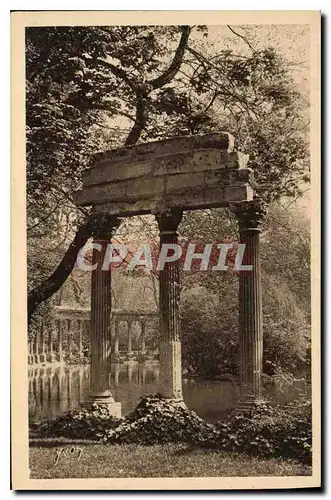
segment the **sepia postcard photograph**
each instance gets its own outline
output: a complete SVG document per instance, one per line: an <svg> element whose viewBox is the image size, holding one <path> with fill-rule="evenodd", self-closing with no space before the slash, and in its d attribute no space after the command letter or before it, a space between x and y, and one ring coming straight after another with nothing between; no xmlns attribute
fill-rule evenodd
<svg viewBox="0 0 331 500"><path fill-rule="evenodd" d="M315 488L321 487L320 227L320 87L321 13L317 11L20 11L11 12L11 88L12 272L11 353L12 488L18 490L227 490Z"/></svg>

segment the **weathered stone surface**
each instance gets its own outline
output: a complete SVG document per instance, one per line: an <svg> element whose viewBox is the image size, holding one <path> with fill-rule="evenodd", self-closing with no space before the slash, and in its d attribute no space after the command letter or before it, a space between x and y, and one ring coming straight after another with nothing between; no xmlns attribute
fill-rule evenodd
<svg viewBox="0 0 331 500"><path fill-rule="evenodd" d="M160 392L164 397L182 401L181 351L180 318L179 314L180 296L180 279L179 260L170 262L166 262L164 268L160 270L159 279L159 299L160 321L160 371L161 385ZM172 210L165 215L157 214L156 217L159 227L160 233L160 249L165 244L173 244L178 245L178 235L177 230L182 217L182 210Z"/></svg>
<svg viewBox="0 0 331 500"><path fill-rule="evenodd" d="M248 156L240 152L229 152L219 149L207 149L203 150L195 150L177 153L174 149L169 155L160 155L156 153L154 157L149 159L140 161L134 160L128 163L118 162L107 159L100 162L96 162L94 167L88 170L83 173L83 186L87 187L107 183L112 183L129 179L134 179L157 176L165 176L170 174L193 173L208 170L214 170L235 169L244 168L248 161Z"/></svg>
<svg viewBox="0 0 331 500"><path fill-rule="evenodd" d="M149 142L144 144L140 144L132 146L114 149L101 153L95 154L95 161L100 161L107 160L113 162L131 162L153 158L155 156L159 156L190 151L197 149L211 148L212 149L221 149L231 152L234 148L234 138L231 134L222 131L203 135L185 136L181 136L169 139Z"/></svg>
<svg viewBox="0 0 331 500"><path fill-rule="evenodd" d="M252 189L250 185L252 178L251 170L246 168L249 156L240 152L233 151L234 137L224 132L203 135L181 137L123 148L96 155L95 167L85 172L83 182L83 189L75 194L75 203L80 206L92 205L96 213L107 211L114 215L125 216L154 212L170 208L180 208L187 210L200 208L229 206L227 204L252 200Z"/></svg>
<svg viewBox="0 0 331 500"><path fill-rule="evenodd" d="M147 198L126 200L122 201L114 201L94 206L94 213L102 213L106 212L113 215L124 216L152 213L165 210L168 208L180 208L185 207L184 210L190 210L202 208L207 208L226 207L230 204L253 199L253 188L247 184L230 186L225 187L212 187L201 189L201 185L199 189L191 190L180 190L166 196L168 197L156 196Z"/></svg>
<svg viewBox="0 0 331 500"><path fill-rule="evenodd" d="M245 255L242 264L252 266L251 270L240 271L239 276L239 341L240 363L240 398L238 409L246 408L253 404L259 404L262 400L262 371L263 349L263 322L261 276L260 261L260 234L261 226L265 213L265 204L255 200L249 203L245 203L232 207L239 223L240 237L240 243L245 244Z"/></svg>

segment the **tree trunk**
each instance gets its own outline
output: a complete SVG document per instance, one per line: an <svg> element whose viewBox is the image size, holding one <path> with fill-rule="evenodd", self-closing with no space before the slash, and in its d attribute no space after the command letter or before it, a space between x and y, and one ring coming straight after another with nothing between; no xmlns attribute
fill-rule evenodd
<svg viewBox="0 0 331 500"><path fill-rule="evenodd" d="M91 235L92 228L88 222L80 226L72 242L66 252L61 262L52 275L28 293L28 320L29 322L38 305L49 298L60 289L67 279L71 272L75 264L79 250L83 247Z"/></svg>

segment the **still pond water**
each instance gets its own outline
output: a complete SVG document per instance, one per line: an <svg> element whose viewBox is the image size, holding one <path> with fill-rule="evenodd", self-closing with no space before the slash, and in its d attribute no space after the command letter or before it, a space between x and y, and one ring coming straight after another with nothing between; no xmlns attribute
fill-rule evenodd
<svg viewBox="0 0 331 500"><path fill-rule="evenodd" d="M89 366L50 366L30 368L29 373L29 414L32 421L41 421L55 418L59 414L78 407L82 404L89 394ZM211 422L219 420L229 411L235 407L238 400L238 384L234 381L218 381L187 379L183 379L183 395L187 406L207 421ZM155 363L140 364L136 363L112 365L111 387L115 400L122 403L122 415L128 414L136 405L140 397L145 394L155 393L159 391L159 365ZM268 389L268 397L279 402L289 401L296 398L302 388L302 383L295 386L286 387L272 386Z"/></svg>

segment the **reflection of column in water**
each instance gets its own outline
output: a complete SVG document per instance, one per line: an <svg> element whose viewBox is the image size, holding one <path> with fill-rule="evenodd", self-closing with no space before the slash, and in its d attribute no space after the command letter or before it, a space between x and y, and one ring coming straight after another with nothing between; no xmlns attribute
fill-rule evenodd
<svg viewBox="0 0 331 500"><path fill-rule="evenodd" d="M64 400L63 388L64 386L64 378L65 374L63 366L60 366L57 373L58 377L58 399L59 403L58 408L59 408L59 412L62 412Z"/></svg>
<svg viewBox="0 0 331 500"><path fill-rule="evenodd" d="M53 381L53 377L54 375L52 371L49 371L48 376L48 402L49 404L52 400L52 393Z"/></svg>
<svg viewBox="0 0 331 500"><path fill-rule="evenodd" d="M68 408L72 407L71 406L72 396L72 371L69 369L67 373L67 394Z"/></svg>
<svg viewBox="0 0 331 500"><path fill-rule="evenodd" d="M159 383L160 367L158 366L156 366L153 371L155 383Z"/></svg>
<svg viewBox="0 0 331 500"><path fill-rule="evenodd" d="M146 365L144 364L138 364L138 384L144 386L146 382Z"/></svg>
<svg viewBox="0 0 331 500"><path fill-rule="evenodd" d="M83 384L84 368L79 368L78 371L78 401L79 405L81 404L82 400L82 392Z"/></svg>
<svg viewBox="0 0 331 500"><path fill-rule="evenodd" d="M30 369L28 372L28 382L29 386L28 391L28 401L29 407L30 409L34 407L35 405L34 396L33 377L33 370Z"/></svg>
<svg viewBox="0 0 331 500"><path fill-rule="evenodd" d="M40 369L39 379L40 395L40 407L41 415L43 416L45 412L45 402L47 405L47 399L45 393L45 386L46 370L42 369Z"/></svg>
<svg viewBox="0 0 331 500"><path fill-rule="evenodd" d="M35 410L37 411L39 404L39 390L38 383L39 385L38 374L38 369L34 369L33 372L33 395Z"/></svg>

